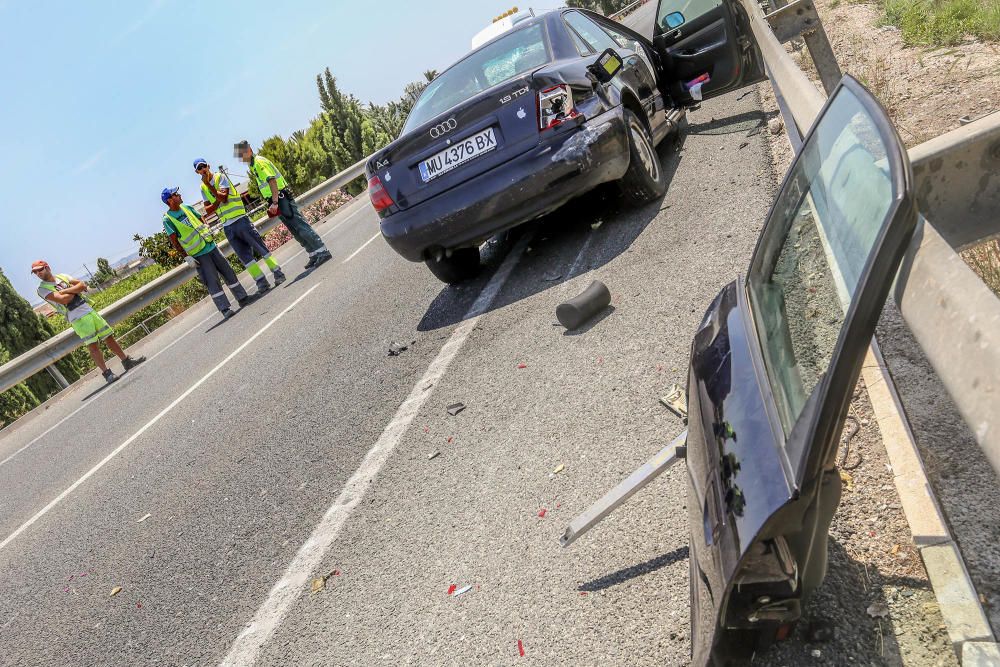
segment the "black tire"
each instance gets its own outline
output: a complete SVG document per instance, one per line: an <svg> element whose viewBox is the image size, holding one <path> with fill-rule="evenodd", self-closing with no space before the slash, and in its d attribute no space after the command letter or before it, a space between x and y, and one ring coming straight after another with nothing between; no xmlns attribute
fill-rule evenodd
<svg viewBox="0 0 1000 667"><path fill-rule="evenodd" d="M630 160L628 169L619 182L621 193L626 200L635 205L646 203L662 196L666 190L666 177L662 169L658 154L653 143L651 135L645 123L627 108L624 112L627 139L629 144Z"/></svg>
<svg viewBox="0 0 1000 667"><path fill-rule="evenodd" d="M480 267L480 254L478 248L460 248L452 251L450 255L442 254L441 259L428 258L425 263L434 276L443 282L449 284L457 284L473 278L478 274Z"/></svg>

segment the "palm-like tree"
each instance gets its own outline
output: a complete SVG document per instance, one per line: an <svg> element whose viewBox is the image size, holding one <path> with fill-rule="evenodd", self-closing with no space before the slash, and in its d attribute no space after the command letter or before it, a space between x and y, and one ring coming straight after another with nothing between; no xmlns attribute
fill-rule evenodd
<svg viewBox="0 0 1000 667"><path fill-rule="evenodd" d="M431 70L424 71L423 74L427 82L431 82L438 74L437 70L433 69L429 69Z"/></svg>

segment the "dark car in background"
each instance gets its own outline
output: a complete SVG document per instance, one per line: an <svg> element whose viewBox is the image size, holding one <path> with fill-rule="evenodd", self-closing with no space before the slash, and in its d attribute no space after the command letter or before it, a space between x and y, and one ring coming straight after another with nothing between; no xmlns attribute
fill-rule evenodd
<svg viewBox="0 0 1000 667"><path fill-rule="evenodd" d="M685 105L763 78L759 59L736 40L738 6L720 0L684 29L683 40L679 29L686 21L682 12L670 11L658 18L654 42L601 15L581 10L555 10L524 21L465 56L428 84L411 111L399 138L372 156L366 166L370 196L387 243L407 260L425 262L438 279L455 284L478 272L480 244L495 234L548 213L602 183L618 181L627 200L640 203L662 196L667 184L654 147L678 126Z"/></svg>

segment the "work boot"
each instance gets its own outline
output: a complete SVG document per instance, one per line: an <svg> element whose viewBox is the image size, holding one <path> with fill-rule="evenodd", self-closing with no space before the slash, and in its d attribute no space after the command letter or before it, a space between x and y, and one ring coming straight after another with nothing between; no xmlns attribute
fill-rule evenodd
<svg viewBox="0 0 1000 667"><path fill-rule="evenodd" d="M254 293L256 294L251 294L247 295L244 299L237 300L239 307L242 308L246 307L255 301L256 301L258 294Z"/></svg>
<svg viewBox="0 0 1000 667"><path fill-rule="evenodd" d="M308 260L305 266L306 269L310 269L314 267L316 264L316 259L318 255L319 254L315 255L310 255Z"/></svg>
<svg viewBox="0 0 1000 667"><path fill-rule="evenodd" d="M106 369L102 374L107 383L107 384L111 384L119 379L117 375L110 369Z"/></svg>
<svg viewBox="0 0 1000 667"><path fill-rule="evenodd" d="M252 295L255 299L259 298L268 292L272 288L266 280L263 280L257 283L257 289L256 294Z"/></svg>
<svg viewBox="0 0 1000 667"><path fill-rule="evenodd" d="M145 361L147 357L142 356L135 358L128 356L123 360L123 367L126 372L137 366Z"/></svg>
<svg viewBox="0 0 1000 667"><path fill-rule="evenodd" d="M235 315L235 312L229 308L226 309L222 311L221 312L222 315L225 321L229 319Z"/></svg>
<svg viewBox="0 0 1000 667"><path fill-rule="evenodd" d="M332 259L332 254L328 250L324 250L314 256L314 266L317 267L322 264L331 259Z"/></svg>
<svg viewBox="0 0 1000 667"><path fill-rule="evenodd" d="M273 270L274 288L286 281L286 277L284 273L279 269Z"/></svg>

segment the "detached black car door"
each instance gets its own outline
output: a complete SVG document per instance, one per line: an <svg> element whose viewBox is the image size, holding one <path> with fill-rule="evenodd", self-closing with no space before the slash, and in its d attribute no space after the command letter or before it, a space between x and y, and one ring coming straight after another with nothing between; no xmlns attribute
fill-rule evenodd
<svg viewBox="0 0 1000 667"><path fill-rule="evenodd" d="M762 80L766 76L762 60L753 38L746 12L737 0L659 0L653 30L653 43L660 60L661 89L669 93L677 106L688 106Z"/></svg>
<svg viewBox="0 0 1000 667"><path fill-rule="evenodd" d="M726 286L704 316L693 342L688 386L689 406L688 463L693 665L724 665L750 657L790 633L811 593L821 584L827 571L828 528L840 500L841 480L836 465L839 436L866 349L916 221L909 162L901 142L882 107L860 83L845 76L813 126L786 177L759 238L746 279Z"/></svg>

